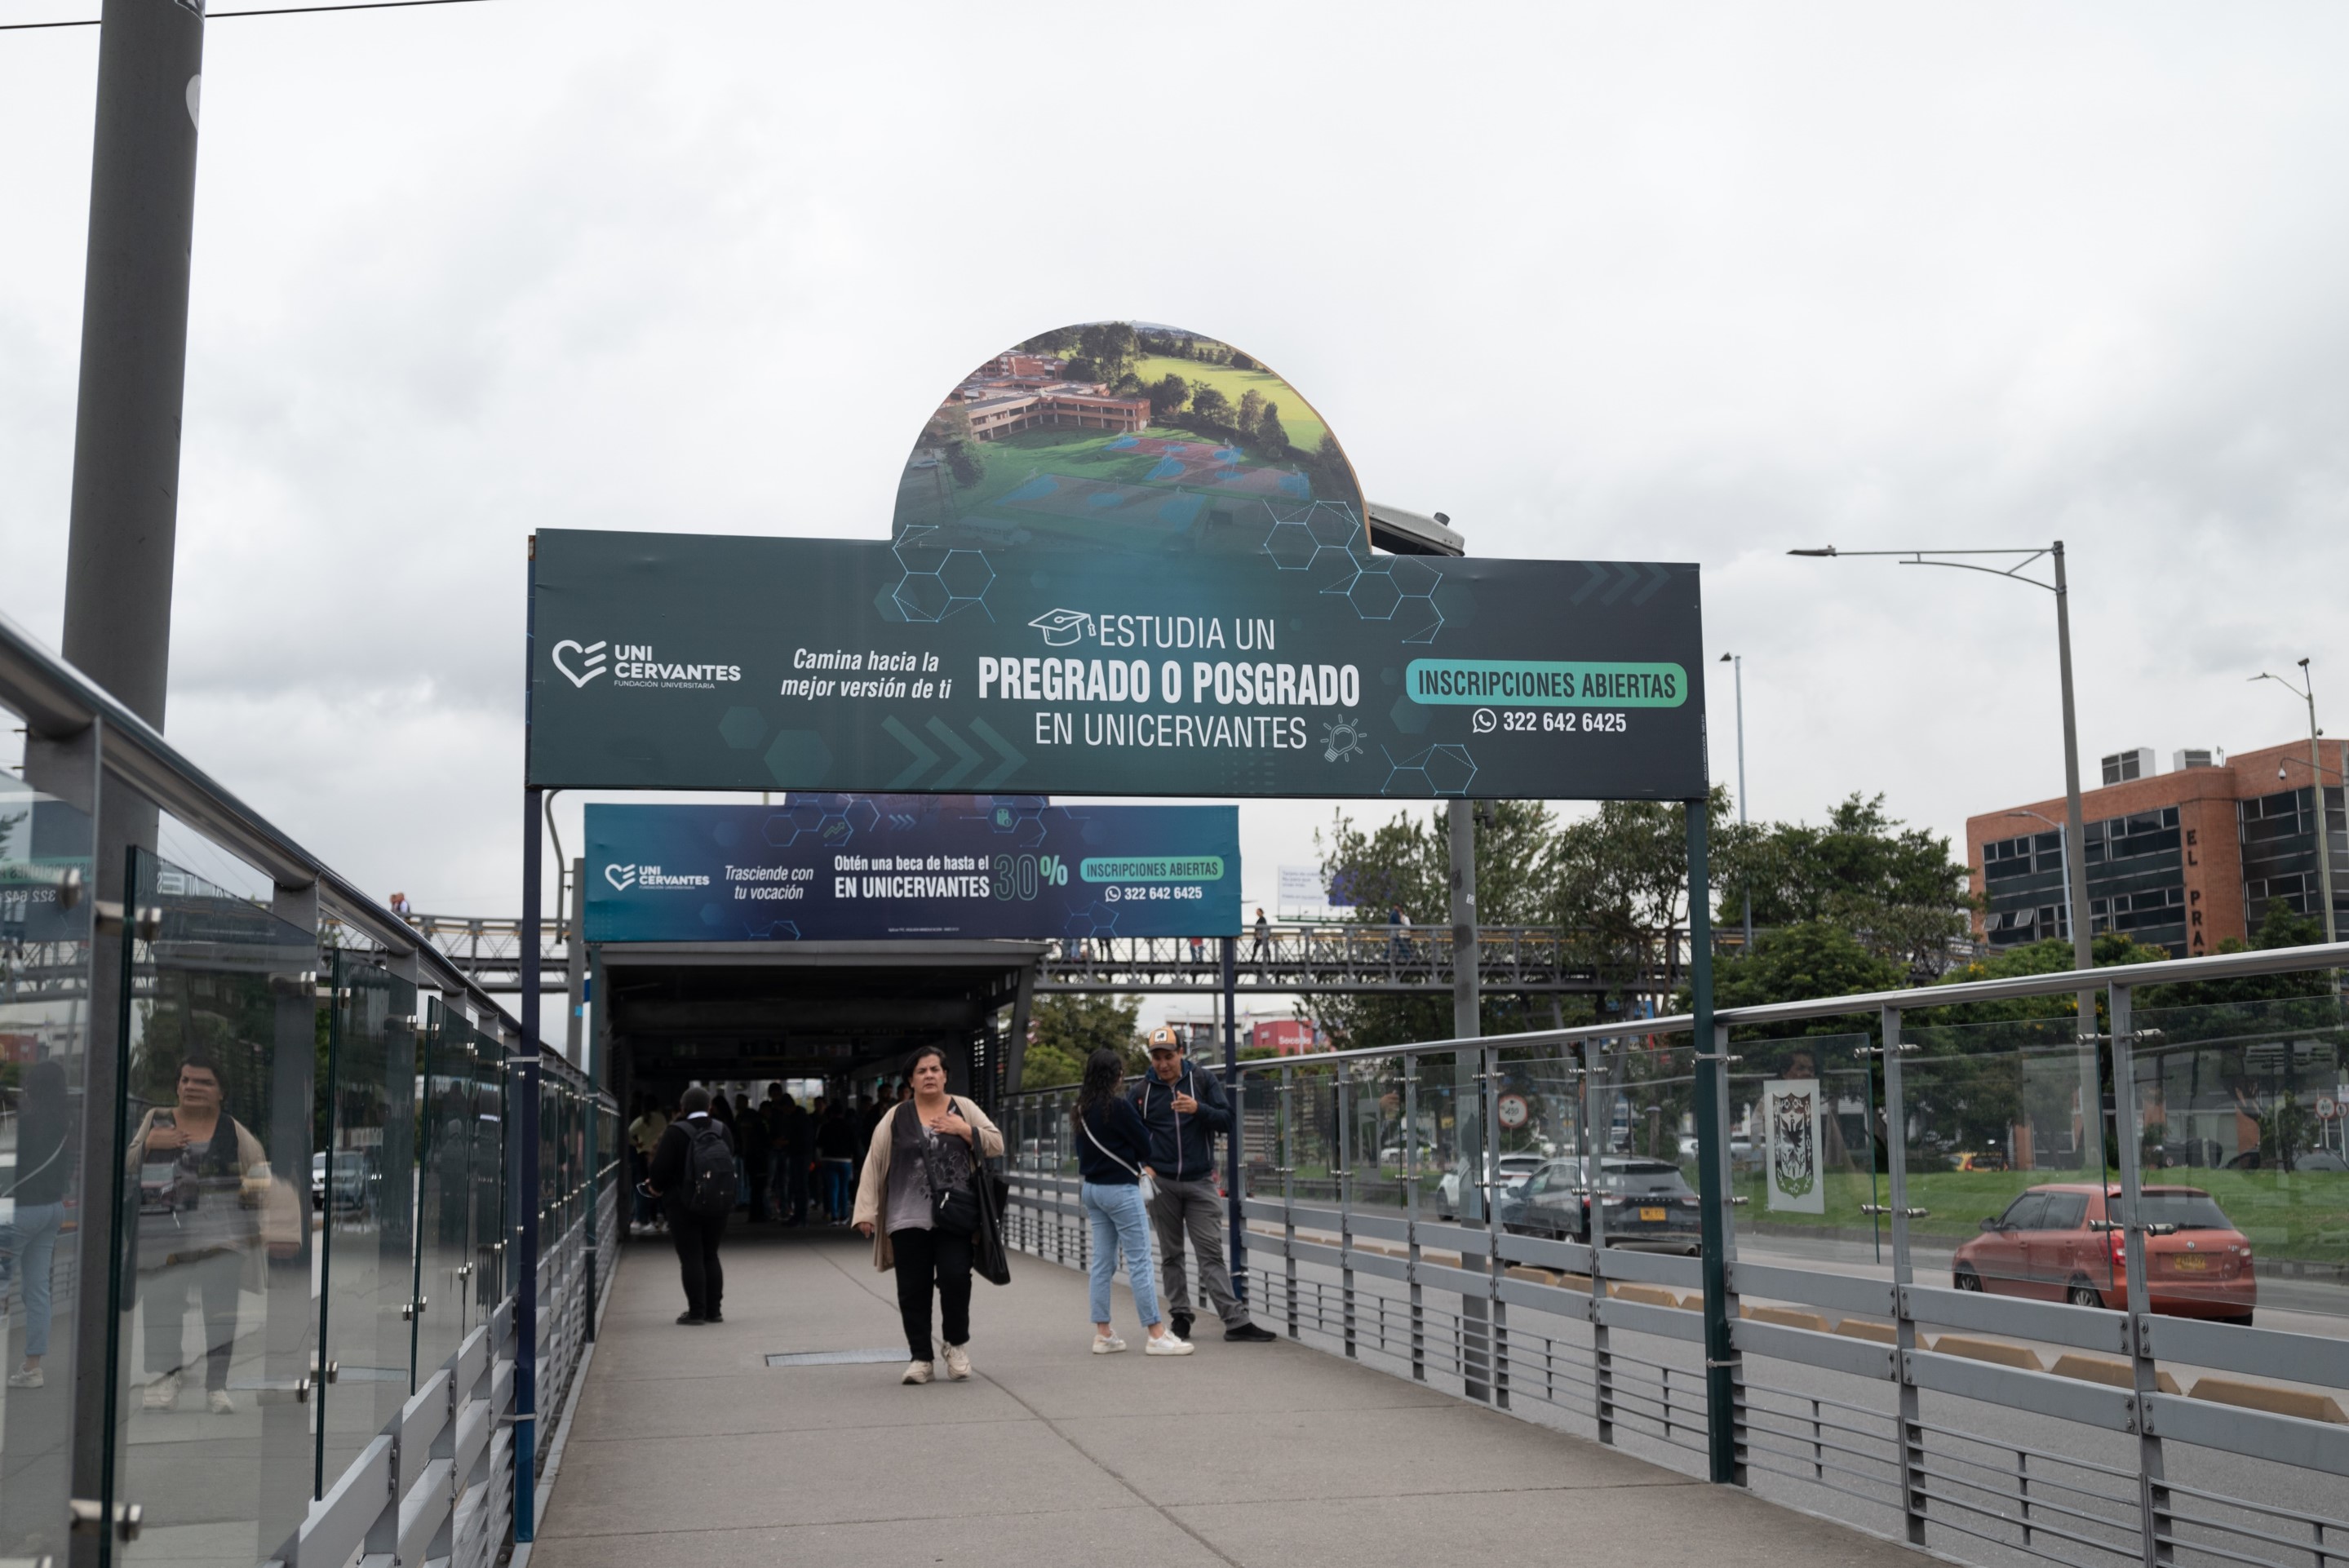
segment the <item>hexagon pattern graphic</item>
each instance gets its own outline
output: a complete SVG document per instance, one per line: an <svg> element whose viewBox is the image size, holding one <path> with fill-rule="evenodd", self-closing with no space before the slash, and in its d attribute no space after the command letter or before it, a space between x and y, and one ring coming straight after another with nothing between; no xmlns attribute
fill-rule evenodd
<svg viewBox="0 0 2349 1568"><path fill-rule="evenodd" d="M995 580L994 568L982 550L947 547L935 526L910 527L892 546L904 573L889 595L899 611L911 622L936 623L974 605L992 621L993 614L984 597Z"/></svg>
<svg viewBox="0 0 2349 1568"><path fill-rule="evenodd" d="M1432 644L1444 624L1444 616L1434 597L1442 584L1441 570L1421 556L1375 556L1368 558L1353 557L1350 574L1323 589L1323 593L1343 594L1362 621L1390 623L1403 644Z"/></svg>
<svg viewBox="0 0 2349 1568"><path fill-rule="evenodd" d="M1399 786L1405 792L1430 796L1457 796L1465 794L1477 769L1471 754L1464 745L1447 743L1434 745L1399 759L1381 748L1390 762L1390 773L1381 794L1397 794Z"/></svg>

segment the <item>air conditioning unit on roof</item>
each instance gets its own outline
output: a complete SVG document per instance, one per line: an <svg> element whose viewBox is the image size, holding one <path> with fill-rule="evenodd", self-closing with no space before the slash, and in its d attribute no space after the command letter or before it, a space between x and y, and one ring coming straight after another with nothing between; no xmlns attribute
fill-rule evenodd
<svg viewBox="0 0 2349 1568"><path fill-rule="evenodd" d="M2155 776L2158 771L2154 749L2147 746L2106 756L2101 759L2103 784L2111 785Z"/></svg>

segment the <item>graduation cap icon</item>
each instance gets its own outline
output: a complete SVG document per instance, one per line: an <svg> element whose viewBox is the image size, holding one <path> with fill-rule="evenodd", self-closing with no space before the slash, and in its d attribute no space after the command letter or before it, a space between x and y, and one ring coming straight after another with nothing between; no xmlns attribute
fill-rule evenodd
<svg viewBox="0 0 2349 1568"><path fill-rule="evenodd" d="M1065 646L1075 643L1092 629L1092 617L1085 612L1064 609L1055 609L1033 619L1028 624L1042 632L1046 645L1054 647Z"/></svg>

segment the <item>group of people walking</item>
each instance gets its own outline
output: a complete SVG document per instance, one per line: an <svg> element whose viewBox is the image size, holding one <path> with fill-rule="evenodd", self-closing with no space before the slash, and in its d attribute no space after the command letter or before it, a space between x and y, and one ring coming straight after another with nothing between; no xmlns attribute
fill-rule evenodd
<svg viewBox="0 0 2349 1568"><path fill-rule="evenodd" d="M1123 1262L1148 1357L1182 1357L1194 1353L1193 1273L1228 1343L1271 1343L1277 1336L1255 1324L1233 1286L1223 1247L1224 1202L1216 1189L1215 1138L1233 1133L1234 1115L1222 1084L1187 1060L1180 1039L1164 1031L1150 1043L1150 1072L1128 1088L1123 1057L1112 1048L1090 1056L1072 1115L1082 1205L1092 1233L1089 1295L1092 1354L1115 1354L1130 1347L1113 1326L1111 1289ZM948 1092L945 1053L924 1047L908 1060L898 1099L853 1121L837 1108L822 1125L853 1130L847 1155L838 1137L808 1144L819 1164L836 1161L858 1171L849 1222L872 1243L874 1267L895 1274L896 1299L910 1358L900 1380L910 1386L969 1377L973 1275L1005 1284L1009 1276L1000 1226L1004 1184L988 1165L1005 1153L1001 1130L973 1100ZM740 1105L727 1126L723 1097L698 1087L684 1091L674 1120L643 1108L629 1133L645 1163L639 1196L658 1207L677 1246L688 1307L677 1321L694 1326L723 1322L719 1243L736 1201L738 1173L760 1162L752 1144L776 1124Z"/></svg>
<svg viewBox="0 0 2349 1568"><path fill-rule="evenodd" d="M854 1107L818 1096L803 1107L777 1082L768 1084L765 1101L753 1107L747 1093L711 1092L707 1114L726 1130L739 1169L732 1209L744 1212L749 1224L767 1224L771 1219L788 1226L847 1224L860 1145L881 1113L867 1098ZM636 1181L642 1183L665 1130L686 1114L680 1101L667 1105L650 1093L636 1094L627 1131ZM665 1206L646 1195L639 1185L631 1222L639 1231L667 1228Z"/></svg>

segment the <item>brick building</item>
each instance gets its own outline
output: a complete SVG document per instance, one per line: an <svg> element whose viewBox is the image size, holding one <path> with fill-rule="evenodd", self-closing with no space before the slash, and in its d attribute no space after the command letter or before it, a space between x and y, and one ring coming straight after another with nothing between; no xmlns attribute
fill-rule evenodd
<svg viewBox="0 0 2349 1568"><path fill-rule="evenodd" d="M2212 952L2227 937L2246 938L2278 899L2304 916L2321 913L2309 742L2303 740L2231 756L2192 751L2174 753L2171 770L2157 772L2149 748L2104 758L2104 785L2084 791L2085 850L2092 932L2119 931L2182 956ZM2064 799L2058 797L1969 818L1966 839L1973 887L1988 906L1976 916L1976 932L1996 948L2070 935L2063 852ZM2341 781L2349 769L2349 744L2327 738L2320 743L2337 922L2349 929L2349 815Z"/></svg>

